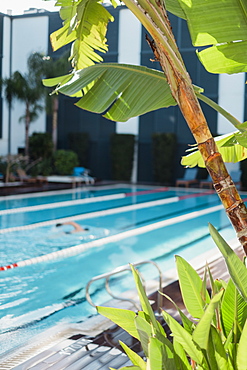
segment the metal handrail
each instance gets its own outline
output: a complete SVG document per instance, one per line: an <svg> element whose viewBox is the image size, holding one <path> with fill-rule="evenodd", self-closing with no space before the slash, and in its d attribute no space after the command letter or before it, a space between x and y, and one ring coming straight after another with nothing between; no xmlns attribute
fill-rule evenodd
<svg viewBox="0 0 247 370"><path fill-rule="evenodd" d="M106 273L96 276L89 281L86 286L86 291L85 295L88 302L91 306L96 307L96 306L92 300L89 291L90 286L96 281L103 279L105 279L105 288L109 295L113 298L124 301L128 301L130 302L139 310L140 308L135 300L129 298L119 297L112 293L112 292L109 285L109 281L112 276L121 273L125 271L131 271L130 265L128 264L129 265L124 265L119 267L108 273ZM161 270L156 262L149 260L138 262L131 265L135 267L149 263L153 265L157 268L159 275L159 282L158 280L159 291L163 290L162 289L162 274ZM157 302L158 310L162 307L162 295L158 294ZM145 280L140 272L139 271L143 284L145 290Z"/></svg>

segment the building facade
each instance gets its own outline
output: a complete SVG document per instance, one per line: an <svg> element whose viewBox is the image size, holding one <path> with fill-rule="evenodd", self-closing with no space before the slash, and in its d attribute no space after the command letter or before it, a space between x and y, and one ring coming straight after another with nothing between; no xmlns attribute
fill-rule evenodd
<svg viewBox="0 0 247 370"><path fill-rule="evenodd" d="M194 140L186 123L177 107L164 108L132 119L125 123L109 121L99 115L82 110L74 106L75 99L60 95L60 100L58 118L58 149L68 149L68 133L84 132L89 135L90 143L87 166L91 169L93 175L101 179L111 179L110 137L114 133L130 133L135 135L136 139L135 159L132 180L136 182L143 182L147 183L155 181L153 168L152 137L154 133L170 132L176 134L177 144L177 149L174 155L174 179L183 175L183 169L180 164L181 156L185 154L188 144L194 144ZM61 26L61 20L58 13L35 10L19 16L0 14L0 77L9 77L15 71L25 72L27 68L27 58L33 52L39 52L56 57L62 54L63 50L58 51L52 55L49 34ZM226 109L242 122L246 117L245 103L246 99L245 84L245 74L231 75L217 75L209 74L200 63L197 58L194 47L192 47L186 23L177 17L170 15L170 19L177 43L194 84L203 87L206 95ZM117 62L148 66L155 69L159 69L158 63L153 61L153 55L146 41L144 30L139 22L126 7L122 6L115 9L109 6L108 10L116 20L110 24L107 36L109 48L109 52L103 56L105 62ZM24 124L19 122L19 118L24 115L24 104L16 101L9 107L2 92L0 103L0 155L15 154L24 147ZM221 116L204 104L201 104L213 135L234 131L233 127ZM51 131L51 123L44 110L30 127L30 135L34 132L40 132Z"/></svg>

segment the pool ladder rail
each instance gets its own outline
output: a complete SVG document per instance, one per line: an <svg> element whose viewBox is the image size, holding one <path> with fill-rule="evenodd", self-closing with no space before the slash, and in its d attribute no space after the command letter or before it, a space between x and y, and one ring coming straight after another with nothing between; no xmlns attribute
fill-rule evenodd
<svg viewBox="0 0 247 370"><path fill-rule="evenodd" d="M86 291L85 295L88 302L91 306L96 307L96 306L91 297L89 290L91 285L96 281L104 279L105 281L105 288L109 295L113 298L122 301L127 301L131 303L137 310L141 309L139 301L131 298L126 298L121 295L117 296L113 293L110 287L110 278L115 275L119 274L126 271L130 271L131 273L131 268L129 264L127 265L123 265L111 271L112 272L102 274L94 277L87 283L86 287ZM158 289L161 293L162 289L162 281L163 277L162 272L160 268L156 262L149 260L145 260L143 261L130 264L135 267L138 267L145 264L151 264L157 268L159 277L158 280ZM157 294L157 302L158 312L155 313L159 316L160 314L160 309L162 308L163 298L162 294ZM140 276L144 287L145 291L147 291L146 285L146 281L142 273L138 270Z"/></svg>

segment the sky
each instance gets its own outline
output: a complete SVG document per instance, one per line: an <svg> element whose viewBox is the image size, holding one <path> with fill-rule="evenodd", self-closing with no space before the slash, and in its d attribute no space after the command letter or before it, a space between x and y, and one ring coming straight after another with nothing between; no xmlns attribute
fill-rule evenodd
<svg viewBox="0 0 247 370"><path fill-rule="evenodd" d="M56 0L45 1L43 0L0 0L0 12L7 14L8 9L12 10L12 15L18 15L23 14L24 10L29 10L27 9L32 8L45 9L51 11L58 11L60 7L55 7L54 5L56 2Z"/></svg>

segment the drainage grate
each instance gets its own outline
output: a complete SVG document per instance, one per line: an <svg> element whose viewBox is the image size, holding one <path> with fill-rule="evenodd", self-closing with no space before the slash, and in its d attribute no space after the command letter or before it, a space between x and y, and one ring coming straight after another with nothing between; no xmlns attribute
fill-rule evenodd
<svg viewBox="0 0 247 370"><path fill-rule="evenodd" d="M122 352L118 346L118 341L120 338L126 341L126 336L128 336L127 341L131 345L132 338L120 328L116 327L116 328L109 330L93 339L89 337L79 334L66 339L52 347L36 355L19 365L11 368L14 370L22 370L26 369L35 370L44 370L48 369L53 370L60 370L64 369L73 370L93 370L109 370L109 367L114 367L118 368L124 366L129 366L131 363L126 355Z"/></svg>

